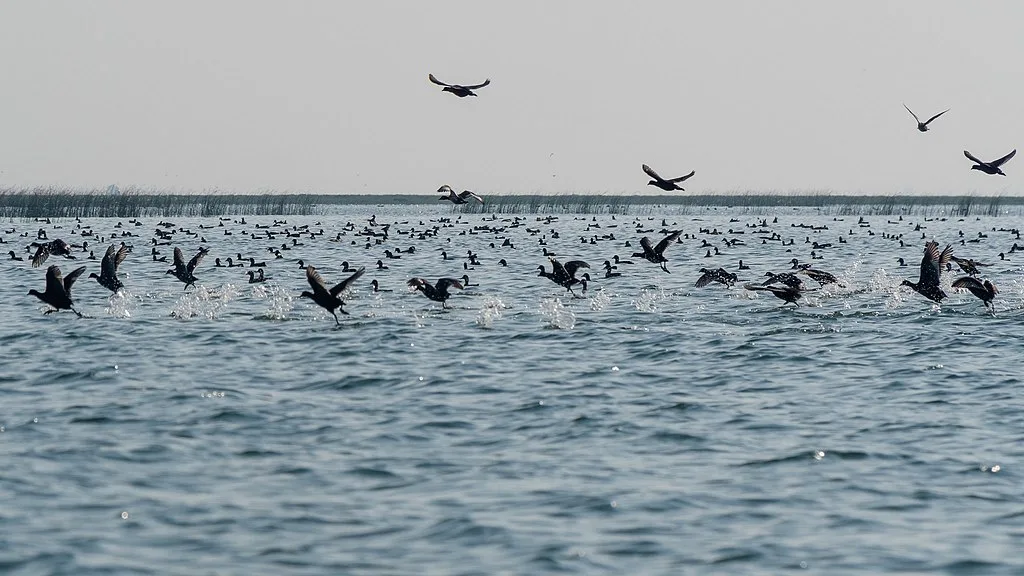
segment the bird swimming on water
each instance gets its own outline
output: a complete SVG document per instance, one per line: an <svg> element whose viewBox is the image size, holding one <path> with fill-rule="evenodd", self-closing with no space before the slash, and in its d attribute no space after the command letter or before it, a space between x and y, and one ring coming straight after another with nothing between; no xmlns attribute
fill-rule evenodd
<svg viewBox="0 0 1024 576"><path fill-rule="evenodd" d="M45 312L46 314L63 309L69 309L81 318L81 313L74 309L71 294L72 286L80 275L86 270L85 266L79 267L62 279L61 269L56 265L50 265L46 273L46 286L45 291L41 293L33 289L27 293L36 297L54 308Z"/></svg>
<svg viewBox="0 0 1024 576"><path fill-rule="evenodd" d="M921 132L925 132L929 130L928 125L930 123L937 118L949 111L949 108L933 116L924 122L920 121L916 114L911 111L908 106L904 103L904 107L908 110L917 122L917 129Z"/></svg>
<svg viewBox="0 0 1024 576"><path fill-rule="evenodd" d="M473 91L486 86L490 84L490 79L486 79L483 83L467 86L440 82L432 73L427 75L431 82L437 85L443 86L442 92L449 92L461 98L469 96L477 96L477 94Z"/></svg>
<svg viewBox="0 0 1024 576"><path fill-rule="evenodd" d="M695 171L683 176L675 178L667 179L662 178L652 169L648 165L644 164L642 166L643 171L653 179L648 182L648 185L652 185L666 191L684 191L684 189L678 186L677 183L683 182L694 175Z"/></svg>
<svg viewBox="0 0 1024 576"><path fill-rule="evenodd" d="M463 289L463 285L456 279L452 278L441 278L433 285L429 283L426 279L415 277L407 281L407 285L423 293L429 299L442 303L442 308L447 308L446 301L450 296L448 291L450 287Z"/></svg>
<svg viewBox="0 0 1024 576"><path fill-rule="evenodd" d="M130 250L127 245L122 243L120 248L115 251L115 247L112 243L108 248L101 262L101 272L98 276L96 273L91 273L89 278L95 278L100 285L115 293L123 287L123 283L117 278L117 269L127 256Z"/></svg>
<svg viewBox="0 0 1024 576"><path fill-rule="evenodd" d="M659 264L663 271L668 272L666 265L668 260L663 255L665 250L669 244L676 241L682 233L682 231L675 231L667 236L659 242L656 246L652 246L650 238L646 236L640 239L640 243L644 252L633 253L631 257L642 257L652 263Z"/></svg>
<svg viewBox="0 0 1024 576"><path fill-rule="evenodd" d="M903 280L900 286L908 286L926 298L938 303L947 296L940 287L940 272L950 262L952 255L952 248L949 244L940 254L938 247L938 243L930 240L926 245L921 263L919 280L916 284L908 280Z"/></svg>
<svg viewBox="0 0 1024 576"><path fill-rule="evenodd" d="M438 200L446 200L450 201L454 204L467 204L469 199L472 198L483 204L484 202L483 198L468 190L464 190L463 192L456 194L452 188L447 185L442 185L437 191L448 195L442 196Z"/></svg>
<svg viewBox="0 0 1024 576"><path fill-rule="evenodd" d="M1016 151L1015 149L999 159L989 162L984 162L975 157L969 151L964 150L965 156L976 164L971 167L972 170L978 170L990 175L998 174L1005 176L1005 174L1000 167L1015 155Z"/></svg>
<svg viewBox="0 0 1024 576"><path fill-rule="evenodd" d="M331 313L340 326L340 322L335 312L336 308L344 314L349 314L343 309L344 302L340 296L356 279L363 275L365 268L361 267L350 276L333 287L328 289L322 277L317 271L314 266L310 265L306 269L307 280L313 291L303 291L299 296L308 298Z"/></svg>

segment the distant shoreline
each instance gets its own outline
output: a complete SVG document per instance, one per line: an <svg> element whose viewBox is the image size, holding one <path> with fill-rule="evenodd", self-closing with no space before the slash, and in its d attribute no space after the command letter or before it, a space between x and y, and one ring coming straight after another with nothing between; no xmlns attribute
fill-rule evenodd
<svg viewBox="0 0 1024 576"><path fill-rule="evenodd" d="M817 208L834 215L913 214L960 216L1019 214L1024 212L1024 197L1011 196L939 195L881 195L859 196L828 193L743 193L652 195L580 194L524 194L488 195L484 204L473 203L455 206L442 202L434 194L343 194L273 193L232 194L218 193L167 193L131 190L116 193L60 189L0 190L0 218L189 216L248 215L314 215L331 213L338 206L449 206L453 212L511 214L553 213L560 214L652 214L657 207L671 207L677 211L691 212L714 207L745 208L768 211L774 208Z"/></svg>

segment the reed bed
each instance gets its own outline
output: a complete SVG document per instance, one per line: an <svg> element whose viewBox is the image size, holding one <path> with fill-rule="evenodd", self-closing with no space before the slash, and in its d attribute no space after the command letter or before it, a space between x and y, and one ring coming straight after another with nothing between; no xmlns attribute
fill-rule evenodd
<svg viewBox="0 0 1024 576"><path fill-rule="evenodd" d="M651 195L524 194L488 195L486 204L473 203L451 206L450 211L458 213L511 214L622 214L644 215L670 213L698 215L728 208L751 214L771 214L783 209L813 209L822 214L838 216L905 215L932 217L953 217L1015 215L1024 214L1024 197L974 196L906 196L894 195L852 196L818 192L796 194L744 192L723 194ZM343 206L446 206L433 194L356 195L352 194L272 193L237 194L212 192L194 193L165 193L134 189L112 194L105 191L86 191L62 188L0 189L0 217L6 218L173 217L208 217L224 215L324 215L338 213Z"/></svg>

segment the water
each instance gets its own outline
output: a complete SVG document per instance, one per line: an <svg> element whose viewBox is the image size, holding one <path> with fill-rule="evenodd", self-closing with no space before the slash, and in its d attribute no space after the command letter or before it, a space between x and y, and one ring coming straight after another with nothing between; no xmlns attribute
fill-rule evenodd
<svg viewBox="0 0 1024 576"><path fill-rule="evenodd" d="M359 206L346 216L288 218L288 223L326 232L276 259L266 249L292 240L254 241L244 234L274 218L250 217L247 225L202 218L175 222L209 239L197 289L188 291L148 254L156 218L117 230L111 218L84 221L100 235L131 229L136 248L121 268L128 292L114 297L83 275L73 291L82 320L68 312L46 315L27 289L42 289L44 269L6 260L0 266L3 362L0 366L0 571L9 574L882 574L1019 574L1024 572L1024 497L1020 492L1024 405L1018 393L1024 313L1023 254L998 259L1014 243L1018 217L933 221L872 217L869 228L787 208L770 227L795 245L761 244L751 224L765 217L725 210L701 216L642 217L638 234L630 216L562 217L547 224L530 215L521 227L437 208L423 213ZM811 292L799 308L741 288L693 288L700 267L750 265L740 283L789 268L790 258L811 262L805 238L833 244L814 265L840 275L844 285ZM923 244L915 224L941 243L956 243L957 254L993 264L985 272L1001 290L992 316L974 296L948 288L959 271L942 275L949 297L940 308L897 284L916 275ZM307 287L297 258L317 266L330 284L342 280L341 260L368 268L349 299L341 323L297 294ZM664 227L697 235L666 250L670 275L636 258L620 278L603 280L600 263ZM537 276L543 235L561 260L589 260L594 281L582 299ZM405 287L407 278L463 275L477 285L452 296L447 310ZM77 244L73 220L41 224L21 220L4 223L3 238L19 253L37 228ZM369 211L392 225L389 242L364 249L366 238L347 231L340 242L329 242L351 220L362 231ZM214 260L238 254L267 261L267 284L249 285L243 268L214 268ZM426 241L397 234L434 225L440 216L454 221ZM417 248L375 270L385 248ZM201 243L180 233L173 240L190 257ZM465 271L466 249L479 253L480 265ZM701 235L700 228L732 229L746 234ZM82 262L50 257L67 273ZM701 238L723 253L706 259ZM484 225L507 228L500 234L469 230ZM905 248L881 235L904 233ZM392 292L371 293L371 278ZM830 227L814 233L793 223ZM579 241L610 233L616 240ZM727 249L723 237L747 243ZM91 239L98 256L107 245Z"/></svg>

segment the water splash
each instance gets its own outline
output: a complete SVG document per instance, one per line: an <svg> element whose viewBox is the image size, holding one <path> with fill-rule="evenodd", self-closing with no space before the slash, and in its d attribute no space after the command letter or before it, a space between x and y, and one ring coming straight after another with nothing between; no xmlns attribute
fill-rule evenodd
<svg viewBox="0 0 1024 576"><path fill-rule="evenodd" d="M496 320L500 320L505 306L501 299L494 296L489 296L484 302L482 307L476 318L477 325L483 328L491 328Z"/></svg>
<svg viewBox="0 0 1024 576"><path fill-rule="evenodd" d="M576 315L572 310L564 306L559 298L546 298L540 301L540 313L546 320L550 327L565 330L570 330L575 327Z"/></svg>
<svg viewBox="0 0 1024 576"><path fill-rule="evenodd" d="M121 289L109 297L108 304L104 311L111 316L124 319L131 318L133 313L137 307L140 299L136 297L126 289Z"/></svg>
<svg viewBox="0 0 1024 576"><path fill-rule="evenodd" d="M611 299L607 292L602 288L591 298L589 303L592 311L600 311L605 309L610 303Z"/></svg>
<svg viewBox="0 0 1024 576"><path fill-rule="evenodd" d="M267 300L268 308L256 317L260 318L272 320L282 320L287 319L288 315L294 308L294 297L291 292L276 284L254 284L251 289L250 294L254 299L260 299Z"/></svg>
<svg viewBox="0 0 1024 576"><path fill-rule="evenodd" d="M199 285L194 291L183 293L170 313L173 318L184 319L198 317L203 317L211 320L216 318L228 303L235 299L242 292L235 284L226 284L217 292L210 291L205 286Z"/></svg>
<svg viewBox="0 0 1024 576"><path fill-rule="evenodd" d="M640 294L632 303L637 310L643 312L651 312L657 310L657 303L661 300L665 299L667 295L663 289L659 288L653 289L645 289L641 290Z"/></svg>

